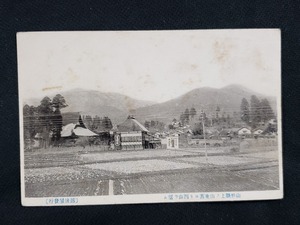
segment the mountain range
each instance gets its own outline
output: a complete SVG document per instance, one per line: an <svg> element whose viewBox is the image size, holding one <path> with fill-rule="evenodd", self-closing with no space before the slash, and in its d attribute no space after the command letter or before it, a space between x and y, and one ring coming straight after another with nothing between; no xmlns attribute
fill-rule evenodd
<svg viewBox="0 0 300 225"><path fill-rule="evenodd" d="M67 112L79 112L85 115L90 115L107 116L111 119L113 123L118 124L125 120L129 114L134 115L136 119L143 123L146 120L157 120L166 123L170 123L173 118L179 119L180 114L183 113L186 108L194 107L198 113L203 109L207 115L214 113L217 106L221 109L220 113L228 114L232 115L233 112L239 112L242 98L247 98L250 104L250 95L255 95L259 98L267 98L275 111L276 107L276 97L267 96L257 93L239 85L230 85L223 88L214 88L204 87L195 89L177 98L161 103L157 103L149 101L138 100L118 93L105 93L92 90L74 89L60 93L65 99L69 107L62 109L62 113ZM38 105L41 100L33 99L28 99L25 103L32 105Z"/></svg>
<svg viewBox="0 0 300 225"><path fill-rule="evenodd" d="M272 108L276 109L276 97L265 96L254 92L242 86L238 85L230 85L219 89L206 87L195 89L177 98L162 103L144 107L135 110L134 114L138 120L144 121L145 120L157 120L165 122L170 123L173 118L179 119L180 114L184 112L186 108L194 107L199 114L202 109L208 116L214 114L216 111L217 105L220 109L219 115L223 114L232 116L233 112L239 112L242 98L246 98L250 102L251 95L255 95L259 98L267 98L269 101Z"/></svg>

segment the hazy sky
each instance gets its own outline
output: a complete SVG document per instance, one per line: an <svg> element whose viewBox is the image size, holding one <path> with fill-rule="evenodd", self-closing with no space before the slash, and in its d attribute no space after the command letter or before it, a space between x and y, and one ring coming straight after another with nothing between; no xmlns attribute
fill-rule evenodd
<svg viewBox="0 0 300 225"><path fill-rule="evenodd" d="M280 30L190 30L188 31L129 31L69 32L35 32L19 33L17 38L18 56L19 89L23 98L40 97L51 95L75 88L81 88L97 90L104 92L117 92L137 99L161 102L177 97L193 89L206 86L219 88L231 84L240 84L259 93L275 96L280 86Z"/></svg>

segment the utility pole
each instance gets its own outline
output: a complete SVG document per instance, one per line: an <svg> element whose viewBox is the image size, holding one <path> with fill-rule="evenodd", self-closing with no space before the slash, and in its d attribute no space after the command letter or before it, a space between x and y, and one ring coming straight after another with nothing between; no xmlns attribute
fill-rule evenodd
<svg viewBox="0 0 300 225"><path fill-rule="evenodd" d="M207 149L206 142L205 128L204 121L204 115L205 115L203 110L201 111L201 115L203 130L204 143L205 147L205 155L206 163L208 163Z"/></svg>

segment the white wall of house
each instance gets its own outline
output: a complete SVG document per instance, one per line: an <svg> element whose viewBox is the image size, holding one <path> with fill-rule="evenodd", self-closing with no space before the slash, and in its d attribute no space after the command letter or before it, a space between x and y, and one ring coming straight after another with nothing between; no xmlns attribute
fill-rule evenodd
<svg viewBox="0 0 300 225"><path fill-rule="evenodd" d="M120 134L121 138L121 142L122 150L134 150L143 149L144 147L143 148L142 136L142 132L140 131L134 131L132 132L121 132Z"/></svg>
<svg viewBox="0 0 300 225"><path fill-rule="evenodd" d="M165 138L167 139L167 149L178 149L179 147L179 140L178 136L171 136L173 137L169 137Z"/></svg>

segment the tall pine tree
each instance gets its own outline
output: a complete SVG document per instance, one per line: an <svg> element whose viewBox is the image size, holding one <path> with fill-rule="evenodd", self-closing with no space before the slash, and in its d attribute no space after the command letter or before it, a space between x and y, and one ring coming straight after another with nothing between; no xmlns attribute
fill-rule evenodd
<svg viewBox="0 0 300 225"><path fill-rule="evenodd" d="M34 115L34 108L32 105L30 108L30 106L26 104L23 108L23 121L24 137L25 141L27 139L33 139L36 133L36 125L35 127L36 122L36 118Z"/></svg>
<svg viewBox="0 0 300 225"><path fill-rule="evenodd" d="M52 139L54 142L58 142L60 140L61 136L62 124L62 120L61 109L67 107L66 101L65 100L63 96L59 94L58 94L53 98L52 103L53 108L54 106L53 126L52 132L53 131Z"/></svg>
<svg viewBox="0 0 300 225"><path fill-rule="evenodd" d="M240 111L241 109L241 117L242 121L243 121L247 124L249 124L250 118L250 108L249 103L246 98L243 98L241 102ZM236 116L236 115L237 114L233 115Z"/></svg>
<svg viewBox="0 0 300 225"><path fill-rule="evenodd" d="M194 117L197 113L195 108L193 107L191 108L189 114L190 112L191 119L194 119Z"/></svg>
<svg viewBox="0 0 300 225"><path fill-rule="evenodd" d="M182 113L180 116L180 121L181 125L184 125L185 123L185 115Z"/></svg>
<svg viewBox="0 0 300 225"><path fill-rule="evenodd" d="M45 134L43 135L48 135L48 137L53 125L53 111L52 102L50 98L46 96L42 99L41 103L38 107L39 119L41 127L40 128L40 132L44 132ZM48 134L46 134L47 132Z"/></svg>
<svg viewBox="0 0 300 225"><path fill-rule="evenodd" d="M261 121L261 105L260 100L256 97L258 96L253 95L251 96L250 105L250 114L251 126L254 128L258 126L258 125Z"/></svg>
<svg viewBox="0 0 300 225"><path fill-rule="evenodd" d="M113 125L112 127L112 123L109 117L106 116L103 118L102 125L103 126L105 130L109 130L112 129Z"/></svg>
<svg viewBox="0 0 300 225"><path fill-rule="evenodd" d="M263 99L262 99L260 103L261 107L260 106L261 114L260 112L261 116L261 120L264 122L266 122L270 120L271 119L275 118L275 116L273 110L270 105L269 101L265 98Z"/></svg>
<svg viewBox="0 0 300 225"><path fill-rule="evenodd" d="M186 124L189 124L190 116L190 112L188 108L186 108L184 114Z"/></svg>

